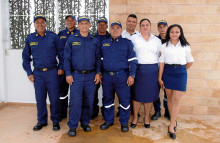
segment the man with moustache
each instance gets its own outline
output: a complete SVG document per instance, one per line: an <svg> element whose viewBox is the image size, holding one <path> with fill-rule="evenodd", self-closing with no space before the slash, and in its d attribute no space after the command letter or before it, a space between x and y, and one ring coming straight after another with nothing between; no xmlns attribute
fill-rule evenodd
<svg viewBox="0 0 220 143"><path fill-rule="evenodd" d="M98 38L100 42L100 46L102 42L102 41L110 37L110 33L107 31L108 27L108 20L104 17L100 17L97 22L97 31L94 35L94 37ZM97 84L95 97L93 105L93 110L91 118L91 120L95 119L98 115L99 111L98 101L99 103L98 96L98 91L100 87L100 83L98 84ZM104 108L102 105L101 110L103 116L104 113Z"/></svg>
<svg viewBox="0 0 220 143"><path fill-rule="evenodd" d="M64 74L63 67L63 51L60 42L59 37L54 33L50 31L46 31L46 19L44 15L34 15L34 25L36 32L32 33L27 36L25 43L25 47L22 54L23 62L23 67L27 74L30 81L34 83L36 101L37 103L37 115L38 123L34 126L33 130L36 131L41 130L45 126L47 126L48 122L48 117L46 100L48 92L50 103L50 109L51 115L50 117L53 123L53 130L56 131L60 130L60 124L59 126L60 117L60 113L59 90L59 79L58 75ZM34 70L32 71L30 63L33 59ZM59 60L59 64L57 60L57 56Z"/></svg>
<svg viewBox="0 0 220 143"><path fill-rule="evenodd" d="M68 93L69 85L66 81L66 77L65 74L59 76L59 82L60 88L59 92L60 96L60 110L61 114L60 116L61 120L67 118L68 99ZM65 21L66 29L63 30L58 33L58 35L60 39L62 47L63 52L66 44L68 37L74 34L74 33L78 33L78 28L77 30L75 26L76 24L76 20L74 15L70 14L65 17Z"/></svg>

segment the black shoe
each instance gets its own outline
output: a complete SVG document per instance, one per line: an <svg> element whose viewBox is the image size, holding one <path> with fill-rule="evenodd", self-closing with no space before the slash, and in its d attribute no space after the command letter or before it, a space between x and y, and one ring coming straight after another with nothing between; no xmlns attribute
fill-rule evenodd
<svg viewBox="0 0 220 143"><path fill-rule="evenodd" d="M85 132L90 132L91 131L91 127L89 125L81 124L81 126Z"/></svg>
<svg viewBox="0 0 220 143"><path fill-rule="evenodd" d="M60 120L61 122L62 120L67 118L67 115L61 115Z"/></svg>
<svg viewBox="0 0 220 143"><path fill-rule="evenodd" d="M164 115L169 121L170 119L170 115L168 111L165 111Z"/></svg>
<svg viewBox="0 0 220 143"><path fill-rule="evenodd" d="M91 116L91 120L94 120L97 116L98 118L98 114L95 114Z"/></svg>
<svg viewBox="0 0 220 143"><path fill-rule="evenodd" d="M121 131L124 132L128 132L129 130L129 128L127 124L121 124Z"/></svg>
<svg viewBox="0 0 220 143"><path fill-rule="evenodd" d="M47 124L41 124L37 123L33 128L34 132L35 131L41 130L44 126L47 126Z"/></svg>
<svg viewBox="0 0 220 143"><path fill-rule="evenodd" d="M113 123L109 123L105 122L106 123L103 123L100 127L101 130L105 130L109 128L109 127L113 125Z"/></svg>
<svg viewBox="0 0 220 143"><path fill-rule="evenodd" d="M150 124L144 124L145 129L146 128L150 128Z"/></svg>
<svg viewBox="0 0 220 143"><path fill-rule="evenodd" d="M159 112L155 112L151 118L153 120L158 120L159 117L161 117L161 113Z"/></svg>
<svg viewBox="0 0 220 143"><path fill-rule="evenodd" d="M70 128L67 134L68 134L68 136L72 137L76 136L76 129L74 128Z"/></svg>
<svg viewBox="0 0 220 143"><path fill-rule="evenodd" d="M53 123L53 130L56 131L60 130L60 127L59 123Z"/></svg>
<svg viewBox="0 0 220 143"><path fill-rule="evenodd" d="M130 126L131 128L135 128L137 124L138 123L134 124L131 122Z"/></svg>
<svg viewBox="0 0 220 143"><path fill-rule="evenodd" d="M170 138L175 139L176 139L176 134L169 131L169 125L168 127L168 131Z"/></svg>
<svg viewBox="0 0 220 143"><path fill-rule="evenodd" d="M120 117L119 110L116 115L117 119L118 118Z"/></svg>

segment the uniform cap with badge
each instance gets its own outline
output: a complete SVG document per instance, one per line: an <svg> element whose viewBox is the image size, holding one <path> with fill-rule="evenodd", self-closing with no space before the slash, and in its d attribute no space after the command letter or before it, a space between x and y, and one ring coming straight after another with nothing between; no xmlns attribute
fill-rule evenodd
<svg viewBox="0 0 220 143"><path fill-rule="evenodd" d="M44 15L40 14L39 15L35 15L34 18L34 22L39 18L43 18L45 21L46 23L46 17Z"/></svg>
<svg viewBox="0 0 220 143"><path fill-rule="evenodd" d="M165 20L161 20L158 22L158 26L162 24L168 26L168 24Z"/></svg>
<svg viewBox="0 0 220 143"><path fill-rule="evenodd" d="M75 21L76 20L75 16L71 14L68 14L65 18L66 21L68 17L72 17Z"/></svg>
<svg viewBox="0 0 220 143"><path fill-rule="evenodd" d="M79 23L84 20L88 21L90 24L90 19L86 16L80 16L78 19L78 23Z"/></svg>
<svg viewBox="0 0 220 143"><path fill-rule="evenodd" d="M118 21L116 21L112 23L111 26L111 27L115 25L117 25L121 27L122 29L122 26L120 22Z"/></svg>
<svg viewBox="0 0 220 143"><path fill-rule="evenodd" d="M108 23L108 20L104 17L100 17L97 22L97 23L102 22Z"/></svg>

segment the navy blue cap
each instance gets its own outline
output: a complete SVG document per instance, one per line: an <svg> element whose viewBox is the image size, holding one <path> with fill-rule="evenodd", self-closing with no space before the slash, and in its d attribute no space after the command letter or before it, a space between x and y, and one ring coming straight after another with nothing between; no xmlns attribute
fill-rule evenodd
<svg viewBox="0 0 220 143"><path fill-rule="evenodd" d="M88 21L90 24L90 19L86 16L80 16L78 19L78 23L79 23L84 20Z"/></svg>
<svg viewBox="0 0 220 143"><path fill-rule="evenodd" d="M65 17L65 21L68 17L72 17L75 21L76 20L74 15L70 14L69 14Z"/></svg>
<svg viewBox="0 0 220 143"><path fill-rule="evenodd" d="M111 27L115 25L119 25L122 29L122 26L120 22L118 21L116 21L112 23L111 26Z"/></svg>
<svg viewBox="0 0 220 143"><path fill-rule="evenodd" d="M45 21L46 23L46 17L44 15L40 14L41 15L35 15L34 18L34 22L39 18L43 18Z"/></svg>
<svg viewBox="0 0 220 143"><path fill-rule="evenodd" d="M100 17L97 22L97 23L102 22L108 23L108 20L104 17Z"/></svg>
<svg viewBox="0 0 220 143"><path fill-rule="evenodd" d="M158 22L158 26L162 24L168 26L168 24L165 20L161 20Z"/></svg>

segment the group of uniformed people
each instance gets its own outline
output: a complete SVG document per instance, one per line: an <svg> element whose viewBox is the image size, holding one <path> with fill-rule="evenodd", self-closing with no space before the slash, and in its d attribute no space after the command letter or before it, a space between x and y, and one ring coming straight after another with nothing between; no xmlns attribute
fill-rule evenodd
<svg viewBox="0 0 220 143"><path fill-rule="evenodd" d="M181 96L185 88L180 88L186 85L186 69L192 65L193 60L189 46L183 34L182 28L178 25L171 28L169 33L165 33L168 26L167 22L164 20L158 22L158 30L160 34L158 38L151 33L151 22L147 19L142 19L140 23L140 32L136 31L137 19L136 15L130 14L127 19L126 24L126 29L122 32L122 24L118 21L111 23L110 28L110 34L107 30L108 26L108 20L104 17L100 17L97 22L97 31L94 35L89 32L91 26L90 19L86 16L80 16L77 21L73 15L67 15L65 18L66 29L56 34L46 30L46 19L44 15L38 15L34 16L34 26L36 31L27 36L24 49L22 54L23 62L23 67L27 74L29 79L34 83L37 106L37 117L38 121L32 130L36 131L41 129L48 124L48 115L46 105L47 92L49 97L51 117L54 131L60 130L59 122L63 119L67 117L67 109L69 106L69 118L68 122L69 130L67 134L70 136L76 136L76 131L79 121L81 126L85 132L91 131L91 127L89 126L90 120L96 118L99 112L98 99L98 90L102 82L103 94L103 105L101 109L105 121L99 128L104 131L114 124L114 100L116 92L119 99L119 111L117 115L120 116L121 132L129 132L128 122L130 118L130 111L134 114L134 118L130 125L133 129L138 122L140 105L144 103L145 114L144 125L146 128L150 128L150 111L154 101L155 112L151 119L156 121L161 115L160 110L159 89L159 85L166 90L167 95L168 107L164 101L165 113L165 117L172 120L168 129L170 137L174 139L177 124L176 120L178 112L178 104L173 103L173 100L177 100L176 96ZM172 55L172 50L168 50L170 45L181 47L179 51L175 51L179 56L175 58L176 61L171 62L168 56ZM176 83L170 84L168 80L175 81L175 76L169 72L174 69L182 83ZM70 86L70 91L69 104L68 101L68 90ZM163 77L163 71L166 72L167 78ZM32 72L31 63L32 59L34 69ZM184 77L180 78L181 73L185 73ZM169 85L168 92L166 87L167 83ZM78 30L75 26L78 21ZM161 41L166 43L161 46ZM180 56L182 60L177 60ZM178 85L178 88L172 87ZM167 67L171 67L167 71ZM161 62L159 67L158 62ZM169 110L171 114L170 118Z"/></svg>

